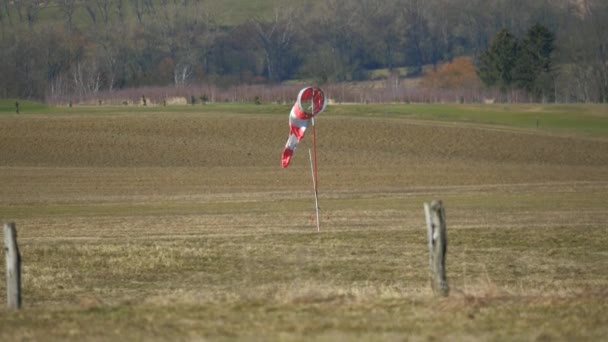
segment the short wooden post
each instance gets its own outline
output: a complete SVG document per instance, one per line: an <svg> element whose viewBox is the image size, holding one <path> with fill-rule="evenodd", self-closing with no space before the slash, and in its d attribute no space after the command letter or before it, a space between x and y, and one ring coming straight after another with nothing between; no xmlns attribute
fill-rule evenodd
<svg viewBox="0 0 608 342"><path fill-rule="evenodd" d="M427 231L431 277L431 286L434 292L438 295L445 296L449 296L449 288L446 277L445 268L445 261L447 249L447 238L445 212L441 200L433 200L430 204L424 203L424 207L427 227Z"/></svg>
<svg viewBox="0 0 608 342"><path fill-rule="evenodd" d="M8 308L11 309L17 310L21 308L21 258L17 243L17 235L15 225L14 223L4 224L4 246L6 262L7 300Z"/></svg>

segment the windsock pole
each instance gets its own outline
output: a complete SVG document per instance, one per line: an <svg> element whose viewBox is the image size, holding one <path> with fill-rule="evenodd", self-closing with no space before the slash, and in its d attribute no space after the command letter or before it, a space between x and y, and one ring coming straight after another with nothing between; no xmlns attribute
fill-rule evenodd
<svg viewBox="0 0 608 342"><path fill-rule="evenodd" d="M313 165L313 159L310 148L309 149L309 157L310 161L311 169L313 184L313 188L315 201L316 217L316 225L317 231L319 234L320 230L319 213L318 197L317 186L315 168Z"/></svg>
<svg viewBox="0 0 608 342"><path fill-rule="evenodd" d="M313 92L311 98L311 110L312 116L311 120L312 128L312 142L313 148L312 157L310 157L310 148L309 151L309 156L311 160L311 164L313 176L313 182L315 201L316 216L316 220L317 232L320 232L319 212L318 197L318 183L317 162L316 139L316 132L314 116L315 114L315 94L313 88Z"/></svg>

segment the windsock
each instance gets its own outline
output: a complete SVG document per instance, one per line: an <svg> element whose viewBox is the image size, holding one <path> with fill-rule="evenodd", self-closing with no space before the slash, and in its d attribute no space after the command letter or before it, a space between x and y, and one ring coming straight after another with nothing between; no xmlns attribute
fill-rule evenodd
<svg viewBox="0 0 608 342"><path fill-rule="evenodd" d="M282 167L286 168L289 164L298 143L304 136L307 127L311 119L325 109L326 105L326 100L323 92L320 88L314 87L306 87L301 90L298 95L297 100L290 112L289 119L289 124L290 134L282 154Z"/></svg>

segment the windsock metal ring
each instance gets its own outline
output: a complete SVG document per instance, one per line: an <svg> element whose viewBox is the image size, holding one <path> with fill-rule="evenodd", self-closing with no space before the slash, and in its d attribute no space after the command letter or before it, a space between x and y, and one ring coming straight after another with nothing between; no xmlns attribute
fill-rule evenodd
<svg viewBox="0 0 608 342"><path fill-rule="evenodd" d="M282 167L285 168L289 165L290 161L298 143L303 137L309 122L313 117L320 113L326 108L327 102L324 92L319 87L305 87L299 93L296 102L290 111L289 120L290 135L285 145L282 155Z"/></svg>
<svg viewBox="0 0 608 342"><path fill-rule="evenodd" d="M297 104L300 111L310 117L314 116L320 113L325 110L327 103L324 93L320 88L316 87L304 87L299 93L297 97Z"/></svg>

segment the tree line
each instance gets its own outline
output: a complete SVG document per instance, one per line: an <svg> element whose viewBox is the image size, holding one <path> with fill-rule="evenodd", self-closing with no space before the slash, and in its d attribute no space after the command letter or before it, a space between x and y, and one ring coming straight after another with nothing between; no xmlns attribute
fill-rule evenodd
<svg viewBox="0 0 608 342"><path fill-rule="evenodd" d="M81 98L92 94L142 87L176 87L200 84L212 84L221 88L237 85L274 84L296 79L325 84L368 80L376 69L407 70L407 77L422 75L427 65L433 68L462 56L469 56L475 62L480 79L489 87L495 87L512 101L515 90L526 95L527 100L569 102L608 102L608 2L600 0L344 0L280 2L269 11L241 20L232 19L230 10L217 5L218 1L204 0L0 0L0 97L47 99L64 97ZM544 40L552 48L545 50L538 46Z"/></svg>
<svg viewBox="0 0 608 342"><path fill-rule="evenodd" d="M547 102L548 99L555 101L555 81L557 74L551 53L555 50L554 42L555 38L553 33L547 28L539 24L535 24L528 31L523 39L518 39L506 29L501 30L495 37L488 48L480 56L477 71L482 81L488 86L498 86L503 93L516 88L524 90L537 101Z"/></svg>

